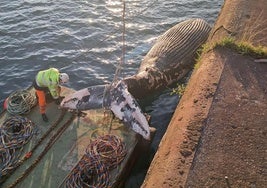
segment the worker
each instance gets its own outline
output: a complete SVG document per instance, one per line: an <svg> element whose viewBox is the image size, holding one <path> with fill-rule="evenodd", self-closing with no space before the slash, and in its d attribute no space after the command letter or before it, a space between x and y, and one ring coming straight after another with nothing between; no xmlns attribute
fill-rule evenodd
<svg viewBox="0 0 267 188"><path fill-rule="evenodd" d="M40 111L43 121L48 122L48 118L46 114L46 94L48 93L55 101L55 103L59 105L63 97L64 96L60 96L60 90L61 92L60 84L64 84L64 83L68 82L69 78L68 74L64 73L60 73L58 69L54 68L48 68L50 69L39 71L37 74L34 81L33 82L33 86L35 89L38 100Z"/></svg>

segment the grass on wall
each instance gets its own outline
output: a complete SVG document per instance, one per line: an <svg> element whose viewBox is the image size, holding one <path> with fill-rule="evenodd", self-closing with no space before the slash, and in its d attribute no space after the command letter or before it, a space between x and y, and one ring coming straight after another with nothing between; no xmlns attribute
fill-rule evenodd
<svg viewBox="0 0 267 188"><path fill-rule="evenodd" d="M211 50L221 47L230 49L240 54L250 56L255 58L256 59L266 59L267 57L267 48L262 46L254 46L249 42L245 41L239 42L235 41L235 39L230 37L226 37L220 41L213 44L205 44L200 47L197 51L197 55L196 62L194 66L195 70L199 68L200 66L200 62L202 54L205 53L209 52ZM176 94L180 96L182 96L185 90L186 86L185 84L177 84L177 87L173 89L172 93L170 94Z"/></svg>

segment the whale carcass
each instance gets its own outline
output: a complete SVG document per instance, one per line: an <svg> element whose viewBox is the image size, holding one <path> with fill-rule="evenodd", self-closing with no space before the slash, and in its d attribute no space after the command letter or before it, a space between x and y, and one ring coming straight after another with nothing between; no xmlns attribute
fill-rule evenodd
<svg viewBox="0 0 267 188"><path fill-rule="evenodd" d="M135 99L148 95L169 85L183 77L192 69L194 62L194 56L197 50L207 39L211 28L208 23L200 19L191 19L178 24L167 31L161 36L159 38L143 60L137 74L119 81L111 84L94 86L80 90L72 94L65 97L61 103L61 107L65 108L81 110L86 110L100 108L108 108L126 125L141 135L146 139L150 139L149 125L140 107Z"/></svg>
<svg viewBox="0 0 267 188"><path fill-rule="evenodd" d="M141 98L150 95L156 91L159 91L176 82L182 78L191 71L195 62L196 54L197 49L206 41L211 30L211 26L205 21L202 19L196 18L194 19L190 19L177 24L168 30L162 35L157 39L155 43L147 54L144 58L141 64L137 74L123 79L128 86L129 92L136 98Z"/></svg>

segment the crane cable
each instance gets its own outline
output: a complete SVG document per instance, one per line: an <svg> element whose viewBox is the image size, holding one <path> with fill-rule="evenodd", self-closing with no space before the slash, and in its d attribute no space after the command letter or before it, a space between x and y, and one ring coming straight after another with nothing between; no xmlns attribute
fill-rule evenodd
<svg viewBox="0 0 267 188"><path fill-rule="evenodd" d="M108 85L107 86L104 91L103 96L104 100L103 104L103 108L104 108L105 98L109 96L108 94L113 87L115 87L115 85L118 81L118 78L121 72L121 70L123 63L125 63L125 32L126 32L125 25L125 17L126 5L125 0L122 0L123 5L122 14L122 21L123 25L122 34L122 55L120 61L120 62L117 67L115 71L114 77L112 83Z"/></svg>
<svg viewBox="0 0 267 188"><path fill-rule="evenodd" d="M123 26L122 31L122 54L120 62L116 69L115 73L114 78L111 85L117 82L118 81L118 77L121 71L122 66L125 62L125 31L126 33L125 26L125 16L126 4L124 0L123 0L122 4L123 3L122 19Z"/></svg>

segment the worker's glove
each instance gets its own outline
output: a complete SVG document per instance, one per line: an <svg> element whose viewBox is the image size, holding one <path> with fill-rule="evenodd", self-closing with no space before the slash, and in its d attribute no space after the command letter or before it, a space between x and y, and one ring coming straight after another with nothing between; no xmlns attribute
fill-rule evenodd
<svg viewBox="0 0 267 188"><path fill-rule="evenodd" d="M60 98L55 99L55 104L60 105L61 101L66 97L62 96L58 97Z"/></svg>

